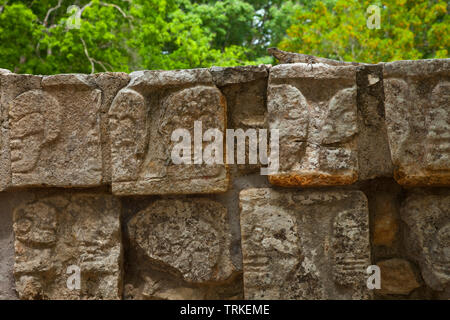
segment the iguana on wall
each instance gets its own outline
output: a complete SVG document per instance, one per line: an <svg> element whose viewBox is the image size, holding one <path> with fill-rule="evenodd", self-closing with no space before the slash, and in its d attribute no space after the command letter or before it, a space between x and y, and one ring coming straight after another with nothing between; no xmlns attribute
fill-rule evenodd
<svg viewBox="0 0 450 320"><path fill-rule="evenodd" d="M293 53L280 50L276 48L268 48L268 53L276 58L279 62L283 64L296 63L306 63L312 67L312 65L317 63L321 63L333 66L359 65L361 64L356 62L351 62L341 61L324 58L298 53Z"/></svg>

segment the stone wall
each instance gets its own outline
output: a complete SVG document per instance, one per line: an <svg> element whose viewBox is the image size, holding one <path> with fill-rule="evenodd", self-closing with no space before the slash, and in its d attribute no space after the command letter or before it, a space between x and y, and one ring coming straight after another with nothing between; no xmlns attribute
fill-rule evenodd
<svg viewBox="0 0 450 320"><path fill-rule="evenodd" d="M450 299L450 59L403 61L373 65L341 66L291 64L167 71L144 71L131 73L65 74L51 76L19 75L0 68L0 299L393 299ZM202 121L203 129L279 129L279 170L267 176L259 174L264 163L230 164L212 163L176 164L171 160L172 131L183 127L195 136L194 121ZM381 268L381 290L369 290L366 285L368 266L375 264ZM81 270L80 289L70 289L67 284L70 265Z"/></svg>

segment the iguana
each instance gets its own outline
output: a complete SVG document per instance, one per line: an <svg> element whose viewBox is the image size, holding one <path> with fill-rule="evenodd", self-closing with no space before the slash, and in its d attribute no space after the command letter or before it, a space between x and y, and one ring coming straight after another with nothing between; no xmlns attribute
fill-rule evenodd
<svg viewBox="0 0 450 320"><path fill-rule="evenodd" d="M306 63L312 67L312 65L317 63L321 63L333 66L359 65L361 63L353 62L348 62L335 60L324 58L298 53L293 53L280 50L276 48L268 48L268 53L276 58L279 62L283 64L296 63Z"/></svg>

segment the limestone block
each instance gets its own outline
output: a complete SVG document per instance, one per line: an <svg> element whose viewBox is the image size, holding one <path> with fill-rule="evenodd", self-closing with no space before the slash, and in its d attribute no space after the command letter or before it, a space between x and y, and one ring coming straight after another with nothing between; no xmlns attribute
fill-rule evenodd
<svg viewBox="0 0 450 320"><path fill-rule="evenodd" d="M12 212L10 202L11 195L3 191L0 195L0 272L0 300L4 300L17 299L14 288L13 270L14 260L14 244L13 225Z"/></svg>
<svg viewBox="0 0 450 320"><path fill-rule="evenodd" d="M21 299L119 299L121 295L121 256L120 203L113 196L100 194L80 194L58 193L23 203L14 209L15 257L14 273L16 284L16 289ZM73 271L68 273L70 266L77 266L80 270L80 289L69 289L67 282Z"/></svg>
<svg viewBox="0 0 450 320"><path fill-rule="evenodd" d="M381 276L381 289L376 291L377 294L386 294L407 295L415 289L420 287L420 284L417 279L416 275L410 262L404 259L395 258L378 262L377 264L380 268Z"/></svg>
<svg viewBox="0 0 450 320"><path fill-rule="evenodd" d="M62 187L81 186L96 186L101 183L102 175L102 160L100 144L99 109L101 104L102 94L92 81L89 76L70 74L41 77L31 86L27 86L26 90L11 89L3 106L7 106L9 121L9 144L11 151L12 186L16 187L45 185ZM25 76L12 74L6 76L11 83L10 87L19 82Z"/></svg>
<svg viewBox="0 0 450 320"><path fill-rule="evenodd" d="M367 180L382 177L392 177L394 172L389 146L385 116L385 109L384 104L385 100L383 84L383 64L376 65L362 65L357 67L356 78L357 90L358 126L359 130L357 139L358 163L358 180Z"/></svg>
<svg viewBox="0 0 450 320"><path fill-rule="evenodd" d="M373 221L372 237L373 245L378 246L386 246L391 247L394 243L397 237L399 226L398 212L395 194L385 191L378 191L376 195L372 195L369 199L371 202L371 209L374 214Z"/></svg>
<svg viewBox="0 0 450 320"><path fill-rule="evenodd" d="M361 191L279 191L264 188L260 189L247 189L240 192L241 222L245 299L363 299L371 297L366 285L366 269L370 264L370 253L367 199Z"/></svg>
<svg viewBox="0 0 450 320"><path fill-rule="evenodd" d="M108 113L111 106L112 102L118 91L127 85L130 79L128 74L117 72L117 73L110 72L106 73L94 74L96 84L101 90L103 94L102 99L102 103L100 109L100 125L101 135L102 171L103 184L111 184L111 174L112 170L111 165L111 140L109 128L109 117Z"/></svg>
<svg viewBox="0 0 450 320"><path fill-rule="evenodd" d="M2 72L0 75L0 149L0 191L4 190L11 186L11 161L10 142L9 117L8 115L10 102L17 96L27 91L39 88L41 81L41 77L33 75L19 75L8 72Z"/></svg>
<svg viewBox="0 0 450 320"><path fill-rule="evenodd" d="M418 193L410 194L404 201L401 211L401 218L406 223L407 228L404 232L405 247L410 258L419 264L424 281L428 286L435 290L441 291L450 288L450 195L447 191L445 194L424 194Z"/></svg>
<svg viewBox="0 0 450 320"><path fill-rule="evenodd" d="M450 59L435 59L436 60L400 61L386 63L384 67L384 79L386 118L392 160L395 167L394 176L398 183L409 186L450 185Z"/></svg>
<svg viewBox="0 0 450 320"><path fill-rule="evenodd" d="M224 97L213 83L211 73L206 69L195 69L191 70L163 71L144 71L131 74L131 83L117 94L109 112L110 120L112 171L112 192L119 195L149 194L208 193L225 192L228 187L227 167L223 164L206 164L201 158L203 154L195 152L193 143L189 154L190 164L173 164L172 149L182 140L172 141L172 133L177 129L189 130L191 142L194 142L194 123L201 120L202 131L198 130L198 147L203 145L203 152L209 143L200 141L204 132L209 129L216 129L225 133L226 115L226 102Z"/></svg>
<svg viewBox="0 0 450 320"><path fill-rule="evenodd" d="M279 129L279 157L280 167L279 172L269 176L269 181L275 185L286 186L314 186L351 184L358 179L358 168L356 148L356 136L358 132L356 98L356 67L352 66L337 67L318 64L312 68L306 64L297 64L279 65L272 68L270 72L268 92L268 120L270 129Z"/></svg>
<svg viewBox="0 0 450 320"><path fill-rule="evenodd" d="M267 106L266 102L268 74L268 66L262 65L257 66L242 66L225 68L219 67L212 67L210 70L214 81L226 98L228 115L228 129L232 129L236 130L241 129L246 132L250 129L267 129ZM234 142L237 143L245 143L245 164L239 164L237 167L241 173L246 174L258 172L262 164L258 158L255 164L251 164L249 160L249 138L244 142ZM237 155L235 151L235 159L234 163L237 163ZM254 140L258 139L257 135Z"/></svg>
<svg viewBox="0 0 450 320"><path fill-rule="evenodd" d="M223 298L235 295L240 292L228 287L235 287L236 269L231 260L231 233L229 227L226 209L219 203L208 199L197 198L193 199L173 199L157 200L131 218L128 223L127 228L132 255L133 263L128 265L125 297L137 299L204 299L210 297L213 290L217 295L220 291L229 292L214 298Z"/></svg>

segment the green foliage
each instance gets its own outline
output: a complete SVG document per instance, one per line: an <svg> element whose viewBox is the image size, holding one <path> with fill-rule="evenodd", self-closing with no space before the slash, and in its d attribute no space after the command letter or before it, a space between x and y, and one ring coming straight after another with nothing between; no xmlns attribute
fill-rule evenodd
<svg viewBox="0 0 450 320"><path fill-rule="evenodd" d="M316 55L349 61L377 62L407 59L440 58L448 57L448 51L450 47L449 33L450 29L450 20L446 1L439 0L429 1L401 0L369 1L345 0L340 0L330 7L318 1L312 8L302 8L296 12L296 21L287 31L287 35L279 46L286 50ZM369 29L366 24L368 16L365 9L374 4L380 6L381 20L380 29Z"/></svg>
<svg viewBox="0 0 450 320"><path fill-rule="evenodd" d="M207 67L214 65L227 66L266 63L275 63L265 50L271 46L280 46L284 49L338 59L374 62L398 59L409 59L447 57L449 48L449 20L447 4L443 0L424 1L390 0L378 2L381 8L381 29L370 30L366 25L366 7L377 2L349 0L300 0L294 1L270 0L73 0L0 0L0 67L19 73L47 74L81 72L121 71L128 72L140 69L173 69Z"/></svg>

